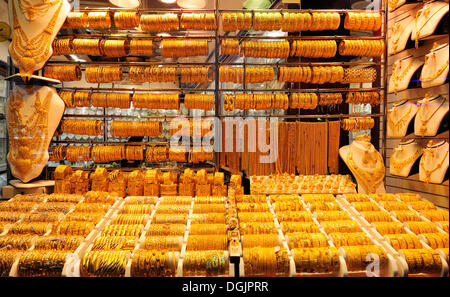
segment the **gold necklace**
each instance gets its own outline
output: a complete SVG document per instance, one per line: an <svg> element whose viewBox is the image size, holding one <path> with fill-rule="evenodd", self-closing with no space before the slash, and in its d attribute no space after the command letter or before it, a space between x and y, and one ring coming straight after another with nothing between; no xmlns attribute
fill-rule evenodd
<svg viewBox="0 0 450 297"><path fill-rule="evenodd" d="M14 0L12 6L14 32L11 46L10 46L12 58L16 60L19 64L20 73L26 76L31 76L35 65L40 63L48 58L51 47L53 31L63 3L62 1L46 28L39 34L30 40L28 38L19 23Z"/></svg>
<svg viewBox="0 0 450 297"><path fill-rule="evenodd" d="M394 67L392 74L392 77L394 81L394 91L397 92L398 88L398 84L406 75L412 67L413 64L411 60L405 70L401 74L397 74L397 72L400 70L397 68L401 68L401 62L402 61L398 62L398 66Z"/></svg>
<svg viewBox="0 0 450 297"><path fill-rule="evenodd" d="M383 181L385 174L385 169L382 158L377 153L377 159L373 162L376 162L375 166L377 167L373 170L369 171L367 169L363 169L357 166L353 159L352 154L351 147L347 155L347 162L349 167L355 175L364 185L367 189L367 193L376 193L376 187Z"/></svg>
<svg viewBox="0 0 450 297"><path fill-rule="evenodd" d="M416 15L415 22L416 34L415 43L415 47L418 48L419 37L420 35L420 31L423 29L430 19L432 19L434 15L438 13L441 9L446 7L446 5L442 6L437 10L428 18L428 16L430 8L428 5L425 5L422 9L418 10ZM427 19L421 27L420 29L416 26L418 26L418 18L422 13L422 11Z"/></svg>
<svg viewBox="0 0 450 297"><path fill-rule="evenodd" d="M401 35L401 23L399 22L395 24L392 31L393 33L393 45L394 53L398 52L397 51L398 45Z"/></svg>
<svg viewBox="0 0 450 297"><path fill-rule="evenodd" d="M389 124L398 131L401 125L402 127L407 121L410 115L411 109L412 109L412 105L409 105L409 109L408 110L399 120L395 121L394 122L393 115L394 111L395 113L396 106L394 106L393 110L388 113Z"/></svg>
<svg viewBox="0 0 450 297"><path fill-rule="evenodd" d="M440 103L437 109L433 112L431 114L428 118L424 118L423 114L424 106L426 104L421 103L418 113L418 115L421 121L420 134L421 136L425 135L426 132L428 128L427 129L427 124L437 112L443 104L444 103ZM428 102L429 102L426 98L425 100Z"/></svg>
<svg viewBox="0 0 450 297"><path fill-rule="evenodd" d="M426 155L430 154L432 155L432 159L434 159L435 155L433 149L429 148L425 149L424 148L423 156L420 162L420 165L423 170L425 174L425 178L424 182L427 183L431 182L430 181L431 174L435 172L436 170L440 169L448 154L448 152L447 150L444 156L444 157L433 169L429 170L426 169L424 163L425 163L424 158L425 160ZM430 162L433 164L436 162Z"/></svg>
<svg viewBox="0 0 450 297"><path fill-rule="evenodd" d="M447 59L446 63L445 63L440 67L436 73L427 77L424 77L422 76L423 70L420 77L421 82L422 81L433 80L435 79L442 74L449 64L449 59ZM436 53L434 52L431 54L434 59L435 63L436 61ZM425 57L425 64L426 64L430 56L428 55L426 56Z"/></svg>
<svg viewBox="0 0 450 297"><path fill-rule="evenodd" d="M35 20L36 18L41 17L47 13L49 9L60 1L61 0L48 1L50 0L42 0L42 2L38 4L34 4L27 0L17 0L19 4L20 9L26 19L31 22Z"/></svg>
<svg viewBox="0 0 450 297"><path fill-rule="evenodd" d="M43 159L47 148L45 144L47 140L48 132L48 115L50 103L53 93L49 92L42 103L40 97L40 92L36 92L36 98L34 104L35 110L26 121L21 114L21 109L23 105L23 95L11 90L10 95L9 110L10 118L8 124L10 154L11 162L15 164L16 168L22 175L30 171L32 167L41 163Z"/></svg>
<svg viewBox="0 0 450 297"><path fill-rule="evenodd" d="M396 170L400 170L405 167L405 165L409 164L414 161L423 153L418 149L413 155L405 159L400 161L396 160L396 158L398 151L394 151L394 153L392 154L390 159L392 167L396 169Z"/></svg>

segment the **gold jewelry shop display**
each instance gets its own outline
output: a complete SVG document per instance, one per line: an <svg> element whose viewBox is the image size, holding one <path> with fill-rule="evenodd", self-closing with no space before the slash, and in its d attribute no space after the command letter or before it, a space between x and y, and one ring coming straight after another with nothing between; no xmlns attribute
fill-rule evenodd
<svg viewBox="0 0 450 297"><path fill-rule="evenodd" d="M417 101L418 109L417 114L415 118L414 129L414 134L418 136L435 136L437 133L441 124L441 123L445 116L449 111L449 103L444 97L439 95L430 98L427 94L424 99Z"/></svg>
<svg viewBox="0 0 450 297"><path fill-rule="evenodd" d="M370 142L370 136L366 134L359 136L349 145L339 148L339 154L354 175L358 183L358 193L384 193L385 191L383 180L385 175L385 170L384 161L381 155Z"/></svg>
<svg viewBox="0 0 450 297"><path fill-rule="evenodd" d="M8 127L9 145L9 152L7 158L11 168L12 174L23 182L27 182L40 175L49 158L48 153L48 147L55 131L64 112L64 104L57 94L54 88L46 87L37 87L24 88L17 85L10 93L10 97L6 103L6 115Z"/></svg>
<svg viewBox="0 0 450 297"><path fill-rule="evenodd" d="M9 2L10 19L12 19L13 33L12 40L9 49L13 62L19 69L20 73L24 79L32 75L34 71L41 69L52 54L52 42L62 25L69 11L70 7L69 3L65 0L55 1L46 1L40 4L35 4L27 0L14 0Z"/></svg>
<svg viewBox="0 0 450 297"><path fill-rule="evenodd" d="M443 141L437 143L434 141L430 141L425 149L423 149L423 155L420 161L419 176L419 180L428 183L435 183L440 184L443 180L448 168L449 164L449 142Z"/></svg>
<svg viewBox="0 0 450 297"><path fill-rule="evenodd" d="M394 149L392 154L390 157L390 174L400 176L406 177L408 176L413 165L416 161L422 154L422 147L413 139L404 142L400 142L398 146Z"/></svg>
<svg viewBox="0 0 450 297"><path fill-rule="evenodd" d="M443 1L427 1L422 8L418 10L415 17L414 26L412 32L411 39L416 41L416 48L418 44L418 40L422 39L429 36L433 34L442 18L448 13L449 9L449 4Z"/></svg>
<svg viewBox="0 0 450 297"><path fill-rule="evenodd" d="M388 110L387 119L387 137L403 137L406 135L409 124L416 114L419 108L414 102L406 100L400 100L402 101L395 102L392 108Z"/></svg>

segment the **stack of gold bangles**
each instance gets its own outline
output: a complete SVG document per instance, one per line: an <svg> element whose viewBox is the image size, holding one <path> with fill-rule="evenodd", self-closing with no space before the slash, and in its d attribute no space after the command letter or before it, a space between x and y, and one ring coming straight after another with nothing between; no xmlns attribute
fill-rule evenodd
<svg viewBox="0 0 450 297"><path fill-rule="evenodd" d="M153 41L151 40L136 40L134 39L130 41L130 55L133 56L150 56L154 54L153 45Z"/></svg>
<svg viewBox="0 0 450 297"><path fill-rule="evenodd" d="M103 55L107 57L119 57L126 56L129 54L130 50L130 42L127 40L111 39L107 39L109 40L101 40L100 44L100 48Z"/></svg>
<svg viewBox="0 0 450 297"><path fill-rule="evenodd" d="M139 136L156 136L160 135L162 130L162 126L161 122L157 121L119 121L115 120L111 122L111 128L110 132L112 136L120 137Z"/></svg>
<svg viewBox="0 0 450 297"><path fill-rule="evenodd" d="M129 70L128 79L131 82L173 82L177 81L177 67L167 66L160 67L152 66L148 67L140 66L131 66Z"/></svg>
<svg viewBox="0 0 450 297"><path fill-rule="evenodd" d="M390 240L390 244L395 250L404 249L418 249L422 248L422 245L417 235L411 234L389 234L385 236Z"/></svg>
<svg viewBox="0 0 450 297"><path fill-rule="evenodd" d="M368 237L366 233L362 232L343 233L339 232L334 232L336 233L331 233L330 236L332 240L334 245L338 248L344 246L358 246L371 245L372 243L371 239Z"/></svg>
<svg viewBox="0 0 450 297"><path fill-rule="evenodd" d="M400 210L409 210L409 209L408 205L404 202L396 201L385 201L380 203L386 211Z"/></svg>
<svg viewBox="0 0 450 297"><path fill-rule="evenodd" d="M155 94L143 93L134 93L133 96L133 106L137 108L161 109L179 109L179 105L180 101L179 98L179 94L171 94L159 93Z"/></svg>
<svg viewBox="0 0 450 297"><path fill-rule="evenodd" d="M283 66L279 68L278 79L279 82L301 82L318 84L331 83L341 82L344 77L344 71L343 67L339 66L317 66L311 67L307 66L303 67L287 67Z"/></svg>
<svg viewBox="0 0 450 297"><path fill-rule="evenodd" d="M335 40L295 40L292 44L290 55L293 56L305 57L318 58L330 58L336 55L337 48L337 44Z"/></svg>
<svg viewBox="0 0 450 297"><path fill-rule="evenodd" d="M119 67L87 67L85 71L85 76L86 82L91 83L102 83L115 82L122 81L123 77L123 73L121 68Z"/></svg>
<svg viewBox="0 0 450 297"><path fill-rule="evenodd" d="M348 220L352 219L346 211L316 211L315 214L316 219L320 222L325 221Z"/></svg>
<svg viewBox="0 0 450 297"><path fill-rule="evenodd" d="M179 19L178 14L170 13L164 14L142 14L140 17L140 26L143 31L157 32L166 31L173 31L179 29Z"/></svg>
<svg viewBox="0 0 450 297"><path fill-rule="evenodd" d="M449 234L447 233L442 233L438 232L440 233L425 233L421 234L426 240L427 243L430 247L434 249L441 248L449 248Z"/></svg>
<svg viewBox="0 0 450 297"><path fill-rule="evenodd" d="M382 20L381 19L381 14L377 12L348 12L345 17L344 22L344 28L348 30L374 31L378 31L381 27Z"/></svg>
<svg viewBox="0 0 450 297"><path fill-rule="evenodd" d="M291 93L289 98L290 104L290 108L295 109L314 109L317 107L319 98L318 98L317 94L313 93Z"/></svg>
<svg viewBox="0 0 450 297"><path fill-rule="evenodd" d="M353 202L352 205L357 211L379 211L380 209L376 203L370 201L368 202Z"/></svg>
<svg viewBox="0 0 450 297"><path fill-rule="evenodd" d="M408 210L397 210L392 212L398 220L402 222L411 221L421 221L420 217L418 216L416 212Z"/></svg>
<svg viewBox="0 0 450 297"><path fill-rule="evenodd" d="M189 235L187 240L187 244L186 251L197 250L228 250L228 236L219 234L209 234L207 235Z"/></svg>
<svg viewBox="0 0 450 297"><path fill-rule="evenodd" d="M153 206L149 204L127 204L123 206L121 210L121 214L131 214L135 215L142 214L151 214L151 213L153 210Z"/></svg>
<svg viewBox="0 0 450 297"><path fill-rule="evenodd" d="M180 251L181 249L182 240L183 240L181 236L146 236L142 248L146 249L147 250L170 251Z"/></svg>
<svg viewBox="0 0 450 297"><path fill-rule="evenodd" d="M385 45L383 40L342 40L339 45L339 54L343 56L362 56L377 57L381 56L384 52Z"/></svg>
<svg viewBox="0 0 450 297"><path fill-rule="evenodd" d="M413 209L417 211L430 210L434 210L436 209L435 205L431 202L427 201L412 201L408 203Z"/></svg>
<svg viewBox="0 0 450 297"><path fill-rule="evenodd" d="M420 213L429 220L433 222L442 221L448 221L449 219L449 212L445 210L439 209L437 210L421 210Z"/></svg>
<svg viewBox="0 0 450 297"><path fill-rule="evenodd" d="M259 234L250 234L243 236L241 239L243 248L262 247L271 247L278 246L280 245L279 240L278 234L265 234L262 236Z"/></svg>
<svg viewBox="0 0 450 297"><path fill-rule="evenodd" d="M131 95L128 93L118 93L114 92L104 93L100 93L94 92L96 93L91 93L90 99L91 99L92 106L96 107L111 108L119 108L126 109L130 108L131 100Z"/></svg>
<svg viewBox="0 0 450 297"><path fill-rule="evenodd" d="M288 238L288 244L290 249L299 248L311 248L324 247L328 246L328 242L326 237L324 234L320 233L313 233L293 232L295 233L290 233L285 236Z"/></svg>
<svg viewBox="0 0 450 297"><path fill-rule="evenodd" d="M430 274L437 273L435 274L441 273L442 269L442 260L440 254L436 251L432 249L420 249L403 249L399 250L400 254L404 256L404 258L408 265L408 274L426 273Z"/></svg>
<svg viewBox="0 0 450 297"><path fill-rule="evenodd" d="M52 54L53 56L64 55L68 55L73 53L72 48L72 39L66 38L62 39L55 39L52 44L52 50L53 50Z"/></svg>
<svg viewBox="0 0 450 297"><path fill-rule="evenodd" d="M45 77L56 79L62 81L80 81L82 76L80 66L76 65L48 65L44 67L43 73Z"/></svg>
<svg viewBox="0 0 450 297"><path fill-rule="evenodd" d="M129 11L131 12L121 11L123 12L115 12L114 15L114 23L116 28L123 29L128 29L138 27L140 19L138 13Z"/></svg>
<svg viewBox="0 0 450 297"><path fill-rule="evenodd" d="M282 225L282 230L284 234L289 233L301 232L305 233L320 233L318 225L314 222L284 222L280 225Z"/></svg>
<svg viewBox="0 0 450 297"><path fill-rule="evenodd" d="M183 147L178 148L174 147L170 147L169 149L168 156L168 160L172 161L181 162L187 162L187 155L186 157L187 150Z"/></svg>
<svg viewBox="0 0 450 297"><path fill-rule="evenodd" d="M340 268L340 264L338 251L336 247L315 247L313 248L294 248L293 250L294 260L296 268L297 273L337 273Z"/></svg>
<svg viewBox="0 0 450 297"><path fill-rule="evenodd" d="M192 224L189 231L189 235L199 235L218 234L216 235L222 234L226 234L227 232L227 225L225 224Z"/></svg>
<svg viewBox="0 0 450 297"><path fill-rule="evenodd" d="M213 160L214 156L213 151L211 150L206 150L203 148L202 148L199 150L194 150L194 148L191 148L188 155L188 162L193 163L198 163L202 162L209 161Z"/></svg>
<svg viewBox="0 0 450 297"><path fill-rule="evenodd" d="M223 39L221 45L221 51L222 55L239 55L239 40L229 39Z"/></svg>
<svg viewBox="0 0 450 297"><path fill-rule="evenodd" d="M163 251L147 250L137 250L132 254L131 270L130 272L132 277L166 277L175 276L176 266L176 261L175 254L170 252Z"/></svg>
<svg viewBox="0 0 450 297"><path fill-rule="evenodd" d="M136 238L135 236L100 236L95 239L92 248L93 251L98 250L133 250L137 239Z"/></svg>
<svg viewBox="0 0 450 297"><path fill-rule="evenodd" d="M381 103L382 97L381 93L379 92L347 92L346 99L345 103L360 104L364 103L366 104L370 104L373 106L379 105Z"/></svg>
<svg viewBox="0 0 450 297"><path fill-rule="evenodd" d="M90 161L91 159L91 147L89 146L68 146L65 150L65 159L68 161L73 162L86 161Z"/></svg>
<svg viewBox="0 0 450 297"><path fill-rule="evenodd" d="M255 247L253 248L247 248L243 249L243 254L244 268L245 276L263 276L288 275L290 270L289 259L288 254L289 254L288 250L280 248L268 247Z"/></svg>
<svg viewBox="0 0 450 297"><path fill-rule="evenodd" d="M200 213L195 214L195 212L192 216L191 221L192 224L196 224L215 223L224 223L226 222L226 218L224 213L206 213L198 214Z"/></svg>
<svg viewBox="0 0 450 297"><path fill-rule="evenodd" d="M88 21L88 14L85 12L69 12L62 27L64 29L68 29L83 28L87 27Z"/></svg>
<svg viewBox="0 0 450 297"><path fill-rule="evenodd" d="M353 132L356 131L371 129L374 127L374 119L372 118L353 118L351 119L343 119L341 122L341 126L344 130Z"/></svg>
<svg viewBox="0 0 450 297"><path fill-rule="evenodd" d="M160 52L163 57L178 57L199 56L204 56L208 55L208 40L162 40L160 46Z"/></svg>
<svg viewBox="0 0 450 297"><path fill-rule="evenodd" d="M49 161L61 161L66 159L66 146L51 146L49 149Z"/></svg>
<svg viewBox="0 0 450 297"><path fill-rule="evenodd" d="M369 222L387 222L392 221L390 214L384 211L364 211L359 213Z"/></svg>
<svg viewBox="0 0 450 297"><path fill-rule="evenodd" d="M130 251L90 251L84 254L81 260L80 267L80 272L81 276L86 277L96 276L105 277L115 277L124 276L126 268L127 262L130 256Z"/></svg>
<svg viewBox="0 0 450 297"><path fill-rule="evenodd" d="M299 222L309 222L313 221L312 214L308 211L282 211L276 213L277 217L278 220L282 222L284 221Z"/></svg>
<svg viewBox="0 0 450 297"><path fill-rule="evenodd" d="M340 220L338 221L325 221L321 223L321 224L323 228L327 234L338 232L347 233L357 232L361 232L361 229L356 221L352 220Z"/></svg>
<svg viewBox="0 0 450 297"><path fill-rule="evenodd" d="M185 108L192 109L213 110L214 110L214 95L210 94L186 94L184 100L184 102Z"/></svg>
<svg viewBox="0 0 450 297"><path fill-rule="evenodd" d="M228 271L228 262L226 258L225 252L222 250L209 250L207 251L186 251L183 261L183 276L216 276L225 275Z"/></svg>
<svg viewBox="0 0 450 297"><path fill-rule="evenodd" d="M361 271L366 270L369 259L374 257L375 255L378 256L376 260L378 261L380 269L381 270L386 267L388 261L387 254L381 246L375 245L365 245L363 246L347 246L341 247L345 250L347 267L349 271Z"/></svg>
<svg viewBox="0 0 450 297"><path fill-rule="evenodd" d="M128 225L111 224L107 226L106 226L104 230L102 232L102 236L132 236L139 237L141 234L144 227L145 226L140 224Z"/></svg>
<svg viewBox="0 0 450 297"><path fill-rule="evenodd" d="M87 19L89 28L98 29L109 29L111 26L111 18L108 12L90 12L88 13L88 17Z"/></svg>
<svg viewBox="0 0 450 297"><path fill-rule="evenodd" d="M62 271L67 257L70 254L66 251L32 250L34 251L27 251L22 254L19 259L18 268L18 276L21 277L56 277L61 276Z"/></svg>
<svg viewBox="0 0 450 297"><path fill-rule="evenodd" d="M342 103L343 101L342 94L340 93L320 93L319 96L319 100L318 105L320 106L333 105L337 105Z"/></svg>
<svg viewBox="0 0 450 297"><path fill-rule="evenodd" d="M77 249L84 240L84 236L63 236L65 237L57 236L48 236L44 237L37 237L35 244L34 249L39 250L48 250L69 251L73 251Z"/></svg>
<svg viewBox="0 0 450 297"><path fill-rule="evenodd" d="M32 235L7 235L3 236L0 236L0 248L2 252L6 250L28 250L32 245L32 239L36 236Z"/></svg>
<svg viewBox="0 0 450 297"><path fill-rule="evenodd" d="M255 12L253 16L253 30L258 31L276 31L281 30L283 17L281 13L279 12Z"/></svg>
<svg viewBox="0 0 450 297"><path fill-rule="evenodd" d="M330 13L326 12L318 13L310 13L284 12L283 17L282 30L286 32L293 32L311 30L311 31L326 30L335 30L339 28L340 22L340 17L339 13Z"/></svg>
<svg viewBox="0 0 450 297"><path fill-rule="evenodd" d="M97 163L104 163L108 162L113 161L123 160L125 156L125 146L121 145L116 145L118 146L93 146L91 154L92 158L92 162L93 161Z"/></svg>
<svg viewBox="0 0 450 297"><path fill-rule="evenodd" d="M35 222L27 223L23 222L25 223L16 223L11 226L9 232L11 234L32 234L43 235L51 228L51 224L50 224L46 222Z"/></svg>
<svg viewBox="0 0 450 297"><path fill-rule="evenodd" d="M410 221L405 223L407 224L407 225L412 232L416 234L431 233L438 233L438 230L436 226L433 222L415 221Z"/></svg>
<svg viewBox="0 0 450 297"><path fill-rule="evenodd" d="M75 106L74 103L74 91L62 91L58 92L59 97L64 101L66 107L68 108L72 108Z"/></svg>
<svg viewBox="0 0 450 297"><path fill-rule="evenodd" d="M216 28L216 23L215 14L213 13L182 13L180 20L180 26L182 29L205 30L209 31L210 30L215 30Z"/></svg>
<svg viewBox="0 0 450 297"><path fill-rule="evenodd" d="M344 198L350 203L357 202L370 202L370 199L364 194L344 194Z"/></svg>
<svg viewBox="0 0 450 297"><path fill-rule="evenodd" d="M285 58L289 57L290 46L288 41L263 41L259 42L251 41L243 41L241 47L240 55L245 57L264 58Z"/></svg>
<svg viewBox="0 0 450 297"><path fill-rule="evenodd" d="M226 32L240 30L251 30L252 24L252 14L251 12L247 12L243 13L244 12L223 12L222 15L222 29Z"/></svg>
<svg viewBox="0 0 450 297"><path fill-rule="evenodd" d="M241 222L239 228L240 226L240 233L241 235L250 234L277 234L277 230L273 221L271 222Z"/></svg>
<svg viewBox="0 0 450 297"><path fill-rule="evenodd" d="M184 67L180 68L180 72L181 80L182 83L203 83L211 81L212 77L212 68L210 67L205 67L202 66L198 67Z"/></svg>
<svg viewBox="0 0 450 297"><path fill-rule="evenodd" d="M382 235L393 234L405 234L406 232L402 223L398 222L373 222L372 224L374 225L378 233Z"/></svg>
<svg viewBox="0 0 450 297"><path fill-rule="evenodd" d="M154 236L184 236L184 234L186 230L186 225L182 224L174 224L170 223L156 224L152 223L149 228L146 232L146 240L147 238L151 238Z"/></svg>
<svg viewBox="0 0 450 297"><path fill-rule="evenodd" d="M139 160L137 161L143 160L144 157L143 146L126 146L125 155L125 159L127 160L132 161Z"/></svg>
<svg viewBox="0 0 450 297"><path fill-rule="evenodd" d="M73 53L81 55L101 56L102 55L101 48L101 40L99 39L91 39L93 38L87 39L76 38L74 39L73 39L71 44L72 48L71 48Z"/></svg>
<svg viewBox="0 0 450 297"><path fill-rule="evenodd" d="M101 135L103 130L103 123L101 120L81 119L63 119L61 126L61 131L64 133L69 133L83 135L88 135L92 136Z"/></svg>
<svg viewBox="0 0 450 297"><path fill-rule="evenodd" d="M57 227L55 234L66 235L72 235L87 236L95 226L95 224L91 222L79 222L81 221L76 222L72 221L72 222L68 221L66 222L61 222Z"/></svg>
<svg viewBox="0 0 450 297"><path fill-rule="evenodd" d="M146 150L146 161L149 162L156 162L167 161L168 159L168 148L166 147L147 147Z"/></svg>

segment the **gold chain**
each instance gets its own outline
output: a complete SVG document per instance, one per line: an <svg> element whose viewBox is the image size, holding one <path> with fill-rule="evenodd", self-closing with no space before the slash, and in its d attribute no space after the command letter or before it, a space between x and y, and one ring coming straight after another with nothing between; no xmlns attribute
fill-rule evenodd
<svg viewBox="0 0 450 297"><path fill-rule="evenodd" d="M403 73L399 75L397 75L398 68L397 65L394 68L392 73L392 77L394 81L394 91L396 92L398 89L398 85L399 81L403 79L412 67L413 63L411 60L410 62ZM398 62L398 64L401 68L401 62L402 61Z"/></svg>
<svg viewBox="0 0 450 297"><path fill-rule="evenodd" d="M443 104L444 103L439 104L438 108L433 112L431 114L428 118L425 119L423 115L423 109L422 105L424 105L422 102L421 107L420 109L419 107L418 115L421 121L422 121L420 129L420 135L424 135L426 132L428 128L427 129L427 124L437 112Z"/></svg>
<svg viewBox="0 0 450 297"><path fill-rule="evenodd" d="M422 12L427 15L429 12L429 6L425 5L422 9L418 10L416 16L415 20L416 36L415 43L415 47L418 48L418 44L419 40L420 32L425 26L431 18L441 10L441 9L446 7L446 5L443 6L434 12L425 22L421 27L420 29L416 26L418 26L418 19Z"/></svg>

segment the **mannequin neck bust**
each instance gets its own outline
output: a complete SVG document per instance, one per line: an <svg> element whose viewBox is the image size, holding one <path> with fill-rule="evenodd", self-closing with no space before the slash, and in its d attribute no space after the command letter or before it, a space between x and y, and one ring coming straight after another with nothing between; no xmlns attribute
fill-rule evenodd
<svg viewBox="0 0 450 297"><path fill-rule="evenodd" d="M445 98L439 95L431 97L426 96L423 100L418 101L418 110L417 115L415 119L415 134L421 136L435 136L444 117L448 113L449 107L448 102L445 102Z"/></svg>
<svg viewBox="0 0 450 297"><path fill-rule="evenodd" d="M408 88L409 83L414 73L423 65L424 61L420 58L416 58L409 56L395 62L393 66L392 73L389 83L388 88L389 86L389 93L392 93L402 91Z"/></svg>
<svg viewBox="0 0 450 297"><path fill-rule="evenodd" d="M448 43L444 44L440 44L434 43L432 50L425 56L425 63L422 70L420 77L421 83L423 88L426 88L443 84L447 78L449 62L449 50Z"/></svg>
<svg viewBox="0 0 450 297"><path fill-rule="evenodd" d="M423 8L417 11L414 27L413 29L412 40L418 40L427 36L432 35L443 16L448 12L449 8L449 4L443 1L434 1L429 1L424 4Z"/></svg>
<svg viewBox="0 0 450 297"><path fill-rule="evenodd" d="M387 132L389 137L402 137L406 135L409 124L416 114L418 109L417 105L415 103L408 100L403 100L399 102L396 102L392 108L388 111L387 124L388 122L387 128Z"/></svg>
<svg viewBox="0 0 450 297"><path fill-rule="evenodd" d="M390 173L393 175L397 175L407 177L415 161L419 158L422 153L422 148L413 138L404 142L400 142L398 146L394 149L392 154L390 158Z"/></svg>
<svg viewBox="0 0 450 297"><path fill-rule="evenodd" d="M430 141L425 149L424 149L422 158L420 164L419 178L421 181L435 183L442 183L444 177L449 165L448 159L449 145L447 141L442 141L435 143Z"/></svg>
<svg viewBox="0 0 450 297"><path fill-rule="evenodd" d="M394 24L390 33L389 44L389 54L392 55L397 53L405 49L407 43L412 32L413 22L413 17L409 14L397 20L396 19Z"/></svg>

